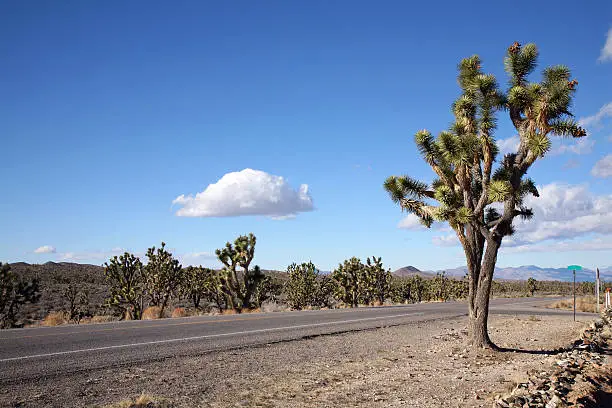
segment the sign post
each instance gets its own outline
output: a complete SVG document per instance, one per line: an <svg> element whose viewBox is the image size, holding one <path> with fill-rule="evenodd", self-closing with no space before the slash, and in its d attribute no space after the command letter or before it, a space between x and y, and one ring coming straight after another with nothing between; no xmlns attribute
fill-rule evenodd
<svg viewBox="0 0 612 408"><path fill-rule="evenodd" d="M595 290L596 294L597 308L597 313L600 313L600 305L599 307L600 301L599 297L600 295L600 275L599 270L600 269L596 268L596 288Z"/></svg>
<svg viewBox="0 0 612 408"><path fill-rule="evenodd" d="M568 269L573 271L573 303L574 321L576 321L576 292L575 288L576 280L576 270L582 270L582 267L578 265L572 265L568 266Z"/></svg>

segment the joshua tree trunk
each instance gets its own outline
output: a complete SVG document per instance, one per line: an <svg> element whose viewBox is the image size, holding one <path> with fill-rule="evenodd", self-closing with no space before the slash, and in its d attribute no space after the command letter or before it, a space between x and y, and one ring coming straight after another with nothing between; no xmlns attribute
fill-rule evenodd
<svg viewBox="0 0 612 408"><path fill-rule="evenodd" d="M498 253L501 242L501 237L498 238L494 237L487 241L482 261L474 262L475 259L468 263L469 277L470 282L469 289L469 342L472 346L482 348L497 348L490 339L488 333L488 324L489 302L492 285L494 271Z"/></svg>

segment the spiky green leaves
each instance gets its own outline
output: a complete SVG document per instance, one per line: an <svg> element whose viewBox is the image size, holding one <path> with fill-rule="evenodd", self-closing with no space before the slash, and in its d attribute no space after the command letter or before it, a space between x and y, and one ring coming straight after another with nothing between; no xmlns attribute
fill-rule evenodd
<svg viewBox="0 0 612 408"><path fill-rule="evenodd" d="M535 68L537 64L538 52L536 45L532 43L526 45L522 48L519 43L514 43L508 50L507 54L504 60L506 72L509 74L511 86L521 86L525 84L526 78Z"/></svg>
<svg viewBox="0 0 612 408"><path fill-rule="evenodd" d="M393 201L401 206L402 209L414 214L418 216L425 225L429 227L433 221L431 215L428 211L424 198L434 198L434 192L429 190L426 184L406 176L396 177L398 176L391 176L385 180L384 187Z"/></svg>
<svg viewBox="0 0 612 408"><path fill-rule="evenodd" d="M420 130L415 135L415 142L419 151L427 163L430 165L436 164L436 160L439 156L439 153L433 137L429 131L425 130Z"/></svg>
<svg viewBox="0 0 612 408"><path fill-rule="evenodd" d="M461 225L466 224L470 222L473 216L473 213L471 209L461 206L455 213L453 219L454 217L454 222Z"/></svg>
<svg viewBox="0 0 612 408"><path fill-rule="evenodd" d="M409 198L422 200L425 197L432 197L432 192L428 190L428 186L424 183L407 176L392 176L387 178L384 184L384 188L390 195L394 202L399 203L401 199Z"/></svg>
<svg viewBox="0 0 612 408"><path fill-rule="evenodd" d="M533 94L536 89L529 89L525 86L516 85L511 88L508 93L507 101L509 105L518 109L522 111L526 109L532 105L536 99L536 95Z"/></svg>
<svg viewBox="0 0 612 408"><path fill-rule="evenodd" d="M521 182L519 192L522 198L528 194L530 194L535 197L539 197L539 193L536 186L534 182L531 178L527 178Z"/></svg>
<svg viewBox="0 0 612 408"><path fill-rule="evenodd" d="M560 83L566 83L570 80L571 74L570 70L567 66L563 65L558 65L545 68L543 72L543 78L542 83L545 87L549 87L555 84Z"/></svg>
<svg viewBox="0 0 612 408"><path fill-rule="evenodd" d="M465 90L471 88L474 84L474 80L479 73L480 73L481 63L480 59L478 55L474 55L464 59L459 63L458 68L459 73L458 76L458 82L461 87Z"/></svg>
<svg viewBox="0 0 612 408"><path fill-rule="evenodd" d="M488 196L489 202L502 202L512 194L512 190L511 186L509 182L505 180L492 180L490 184L489 183Z"/></svg>
<svg viewBox="0 0 612 408"><path fill-rule="evenodd" d="M570 118L571 119L559 119L553 120L550 124L551 129L553 133L559 136L573 137L576 138L583 137L587 135L586 130L579 126L577 122Z"/></svg>
<svg viewBox="0 0 612 408"><path fill-rule="evenodd" d="M446 205L441 205L432 210L432 214L433 218L437 221L444 222L448 222L452 227L456 227L465 224L469 223L473 218L473 213L471 209L462 206L457 208L458 207L450 207Z"/></svg>
<svg viewBox="0 0 612 408"><path fill-rule="evenodd" d="M527 136L527 145L530 151L537 157L543 157L550 150L551 146L551 142L548 136L544 134L538 133L534 133Z"/></svg>

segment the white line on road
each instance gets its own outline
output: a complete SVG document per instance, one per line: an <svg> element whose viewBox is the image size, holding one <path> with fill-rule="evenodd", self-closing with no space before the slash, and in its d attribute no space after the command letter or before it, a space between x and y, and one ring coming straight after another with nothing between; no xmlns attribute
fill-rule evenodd
<svg viewBox="0 0 612 408"><path fill-rule="evenodd" d="M400 314L388 316L366 318L338 321L299 325L271 328L225 333L189 337L183 338L160 340L146 342L125 344L84 349L73 350L49 353L24 356L0 359L0 362L5 362L36 358L47 357L70 354L124 348L160 344L195 340L238 335L244 335L274 331L314 327L338 324L354 323L375 320L389 319L394 318L418 315L423 315L422 311L415 313Z"/></svg>

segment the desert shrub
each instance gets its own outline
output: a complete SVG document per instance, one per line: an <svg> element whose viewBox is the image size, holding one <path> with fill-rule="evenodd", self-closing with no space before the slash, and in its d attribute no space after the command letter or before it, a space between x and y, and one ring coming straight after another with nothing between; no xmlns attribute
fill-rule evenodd
<svg viewBox="0 0 612 408"><path fill-rule="evenodd" d="M171 315L172 318L176 318L187 317L188 315L187 311L184 308L180 307L175 307Z"/></svg>
<svg viewBox="0 0 612 408"><path fill-rule="evenodd" d="M107 405L105 408L169 408L173 407L173 404L167 400L162 398L157 398L143 393L138 397L134 399L126 399L114 404Z"/></svg>
<svg viewBox="0 0 612 408"><path fill-rule="evenodd" d="M142 320L147 320L158 319L163 317L162 311L160 306L148 306L142 313Z"/></svg>
<svg viewBox="0 0 612 408"><path fill-rule="evenodd" d="M42 326L47 326L49 327L62 325L66 324L70 321L68 313L63 311L56 312L51 312L44 318L42 322Z"/></svg>
<svg viewBox="0 0 612 408"><path fill-rule="evenodd" d="M15 274L11 272L11 268L9 264L4 264L0 262L0 328L8 328L15 327L17 323L17 315L21 307L28 303L36 303L40 298L40 294L38 280L36 279L29 281L18 279Z"/></svg>
<svg viewBox="0 0 612 408"><path fill-rule="evenodd" d="M108 315L95 315L91 317L90 323L106 323L116 321L117 319L116 317Z"/></svg>
<svg viewBox="0 0 612 408"><path fill-rule="evenodd" d="M597 313L597 305L595 296L584 296L582 297L576 297L576 310L582 312ZM567 300L562 300L554 302L546 307L553 308L569 310L573 310L574 304L572 299Z"/></svg>

